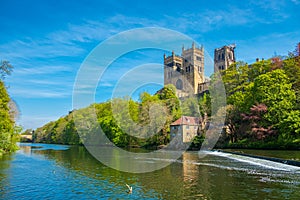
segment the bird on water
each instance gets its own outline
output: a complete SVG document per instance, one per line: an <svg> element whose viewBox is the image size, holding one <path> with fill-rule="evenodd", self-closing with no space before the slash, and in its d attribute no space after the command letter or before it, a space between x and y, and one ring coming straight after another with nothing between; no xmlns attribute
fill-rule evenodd
<svg viewBox="0 0 300 200"><path fill-rule="evenodd" d="M130 194L132 193L132 187L127 184L125 185L129 188L128 189L127 193Z"/></svg>

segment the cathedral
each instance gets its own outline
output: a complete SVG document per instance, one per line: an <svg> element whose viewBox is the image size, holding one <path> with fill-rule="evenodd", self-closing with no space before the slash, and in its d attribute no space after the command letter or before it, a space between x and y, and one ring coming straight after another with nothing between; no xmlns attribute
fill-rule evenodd
<svg viewBox="0 0 300 200"><path fill-rule="evenodd" d="M185 49L183 46L181 55L176 55L173 50L172 55L168 56L164 55L164 85L172 84L176 87L177 91L177 97L183 97L188 96L192 94L200 94L208 90L209 81L205 79L204 74L204 50L203 46L199 47L193 43L191 48ZM214 54L214 72L218 71L225 70L235 61L235 55L234 53L235 45L230 45L215 49Z"/></svg>

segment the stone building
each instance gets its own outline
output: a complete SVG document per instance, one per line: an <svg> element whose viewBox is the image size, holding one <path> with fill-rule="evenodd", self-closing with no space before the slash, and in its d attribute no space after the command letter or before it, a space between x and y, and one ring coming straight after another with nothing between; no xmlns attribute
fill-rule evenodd
<svg viewBox="0 0 300 200"><path fill-rule="evenodd" d="M204 88L205 83L204 72L204 50L202 45L199 49L193 42L192 48L186 49L182 48L182 52L180 56L172 52L172 55L167 57L164 54L164 85L172 84L176 87L178 96L181 97L187 96L192 93L193 94L197 94L202 92Z"/></svg>
<svg viewBox="0 0 300 200"><path fill-rule="evenodd" d="M236 46L234 44L232 45L224 46L220 48L216 48L214 52L214 72L220 71L222 70L226 70L231 64L235 62L235 55L234 50Z"/></svg>
<svg viewBox="0 0 300 200"><path fill-rule="evenodd" d="M206 80L204 74L204 50L203 46L197 48L194 42L191 48L185 49L183 46L181 55L176 55L173 50L172 55L168 56L164 55L164 85L172 84L176 87L177 91L177 97L183 97L188 96L192 94L200 94L208 91L209 85L209 80ZM226 70L231 64L235 62L235 45L227 45L220 48L215 49L214 54L214 72L222 70Z"/></svg>
<svg viewBox="0 0 300 200"><path fill-rule="evenodd" d="M199 120L199 118L197 117L183 116L177 120L170 125L170 140L171 140L176 137L176 135L180 134L180 137L179 137L183 143L192 142L193 138L198 134Z"/></svg>

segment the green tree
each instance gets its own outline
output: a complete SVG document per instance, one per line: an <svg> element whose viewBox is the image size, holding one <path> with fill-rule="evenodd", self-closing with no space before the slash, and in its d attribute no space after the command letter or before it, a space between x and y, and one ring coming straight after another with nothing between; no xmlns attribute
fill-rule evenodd
<svg viewBox="0 0 300 200"><path fill-rule="evenodd" d="M287 117L280 122L280 132L282 133L282 137L285 139L292 139L292 140L296 139L300 139L300 111L298 110L293 110L287 114Z"/></svg>
<svg viewBox="0 0 300 200"><path fill-rule="evenodd" d="M229 97L233 94L239 91L244 91L244 89L249 83L249 72L250 68L249 67L246 63L239 61L230 65L228 69L222 72L222 80L225 86L227 97ZM230 97L228 100L229 100L230 103Z"/></svg>
<svg viewBox="0 0 300 200"><path fill-rule="evenodd" d="M10 61L6 61L4 60L0 62L0 80L4 80L7 75L10 75L13 69L13 66L8 62Z"/></svg>
<svg viewBox="0 0 300 200"><path fill-rule="evenodd" d="M289 78L292 84L292 88L295 92L296 94L296 109L300 110L300 56L294 57L296 56L291 56L289 57L283 61L283 68L285 72Z"/></svg>
<svg viewBox="0 0 300 200"><path fill-rule="evenodd" d="M262 103L266 105L268 109L268 111L264 117L269 121L270 125L278 126L279 122L286 118L289 112L293 110L295 103L296 98L295 93L292 89L292 85L290 82L288 77L282 69L278 69L259 76L255 79L254 84L252 89L253 99L256 103Z"/></svg>
<svg viewBox="0 0 300 200"><path fill-rule="evenodd" d="M8 104L10 100L9 96L7 93L4 83L0 80L0 154L4 153L5 152L11 152L16 150L17 149L16 142L18 138L18 127L16 127L14 123L14 119L10 118L9 109Z"/></svg>
<svg viewBox="0 0 300 200"><path fill-rule="evenodd" d="M191 97L186 98L182 103L181 107L182 111L182 114L186 116L200 117L198 116L200 116L200 112L199 105L198 101L196 97L191 96Z"/></svg>

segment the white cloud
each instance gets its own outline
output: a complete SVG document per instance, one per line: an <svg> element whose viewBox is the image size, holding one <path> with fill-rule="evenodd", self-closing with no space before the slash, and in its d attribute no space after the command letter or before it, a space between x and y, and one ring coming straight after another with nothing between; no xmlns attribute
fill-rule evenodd
<svg viewBox="0 0 300 200"><path fill-rule="evenodd" d="M81 54L86 51L79 46L60 43L54 40L40 39L27 38L25 39L21 39L11 42L7 44L0 44L0 52L2 52L0 55L2 58L6 58L9 60L20 59L29 60L33 58L53 58L61 56L76 56Z"/></svg>
<svg viewBox="0 0 300 200"><path fill-rule="evenodd" d="M50 66L45 65L47 66L34 66L30 68L18 67L17 66L14 70L14 73L17 75L33 75L50 74L54 74L60 72L71 72L72 70L72 68L67 66L54 66L48 65Z"/></svg>
<svg viewBox="0 0 300 200"><path fill-rule="evenodd" d="M14 87L9 89L9 93L13 96L15 97L30 98L63 98L70 97L72 94L72 90L56 90L52 88L33 88L35 87L29 88L14 88Z"/></svg>
<svg viewBox="0 0 300 200"><path fill-rule="evenodd" d="M269 19L260 18L256 16L255 10L248 8L240 8L233 6L229 6L225 9L213 10L207 10L200 12L196 13L182 13L179 17L175 16L166 16L166 19L161 21L161 24L181 31L188 32L197 32L198 34L197 36L198 38L200 33L205 33L211 31L216 31L223 27L227 27L248 25L252 25L258 23L272 23L274 19Z"/></svg>
<svg viewBox="0 0 300 200"><path fill-rule="evenodd" d="M300 33L298 32L276 33L276 32L271 34L263 36L254 37L247 40L243 40L237 41L238 47L237 45L238 53L238 60L242 60L250 63L255 61L257 57L266 59L271 58L275 54L284 56L288 54L289 51L293 51L294 46L299 42Z"/></svg>
<svg viewBox="0 0 300 200"><path fill-rule="evenodd" d="M293 3L297 5L300 4L300 1L298 0L291 0Z"/></svg>
<svg viewBox="0 0 300 200"><path fill-rule="evenodd" d="M27 82L35 84L44 85L60 85L62 84L58 82L48 81L50 80L45 80L31 79L33 80L28 80Z"/></svg>
<svg viewBox="0 0 300 200"><path fill-rule="evenodd" d="M107 82L101 82L99 85L99 87L112 87L115 85L111 82L105 81Z"/></svg>
<svg viewBox="0 0 300 200"><path fill-rule="evenodd" d="M267 10L277 10L275 11L281 10L279 9L285 6L287 1L283 0L276 0L278 1L270 0L261 0L259 1L255 0L251 0L249 3L253 5L261 8Z"/></svg>

